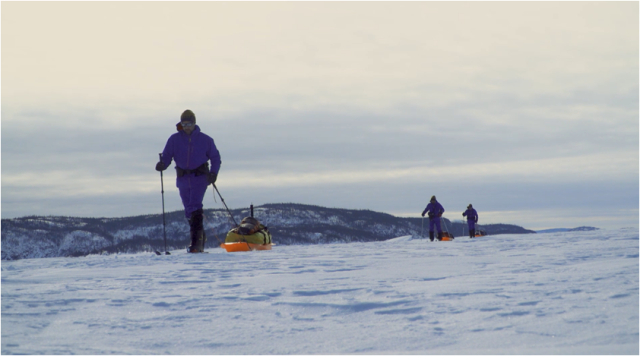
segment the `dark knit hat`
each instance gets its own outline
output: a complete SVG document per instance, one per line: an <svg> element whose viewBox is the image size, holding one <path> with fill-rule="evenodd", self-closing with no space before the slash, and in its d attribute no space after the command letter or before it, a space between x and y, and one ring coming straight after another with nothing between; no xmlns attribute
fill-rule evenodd
<svg viewBox="0 0 640 356"><path fill-rule="evenodd" d="M467 209L473 208L472 205L473 204L469 204L467 208L469 208Z"/></svg>
<svg viewBox="0 0 640 356"><path fill-rule="evenodd" d="M436 199L435 195L433 196L432 196L430 200L431 202L436 201Z"/></svg>
<svg viewBox="0 0 640 356"><path fill-rule="evenodd" d="M183 121L196 122L196 119L194 113L190 110L185 110L181 115L181 122Z"/></svg>

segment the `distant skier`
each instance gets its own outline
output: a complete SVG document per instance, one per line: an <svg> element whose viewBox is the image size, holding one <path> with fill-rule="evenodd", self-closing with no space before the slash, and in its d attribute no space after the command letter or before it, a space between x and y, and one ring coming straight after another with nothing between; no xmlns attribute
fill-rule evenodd
<svg viewBox="0 0 640 356"><path fill-rule="evenodd" d="M475 225L478 221L478 216L477 212L472 206L472 204L469 204L466 211L461 214L464 218L466 215L469 230L469 234L470 238L474 238L475 236Z"/></svg>
<svg viewBox="0 0 640 356"><path fill-rule="evenodd" d="M442 232L441 223L440 219L445 210L441 204L437 201L435 196L431 196L430 202L422 213L423 218L428 213L429 221L429 235L430 241L434 241L434 224L437 229L438 233L437 237L440 242L442 239Z"/></svg>
<svg viewBox="0 0 640 356"><path fill-rule="evenodd" d="M176 182L185 211L185 215L189 222L191 243L188 249L189 253L203 252L206 241L203 224L203 199L209 185L215 183L221 166L221 157L213 139L202 132L196 122L195 114L190 110L185 110L180 117L181 121L176 125L178 132L170 136L163 151L161 160L156 165L156 171L166 170L175 159L177 176ZM208 160L212 162L210 169Z"/></svg>

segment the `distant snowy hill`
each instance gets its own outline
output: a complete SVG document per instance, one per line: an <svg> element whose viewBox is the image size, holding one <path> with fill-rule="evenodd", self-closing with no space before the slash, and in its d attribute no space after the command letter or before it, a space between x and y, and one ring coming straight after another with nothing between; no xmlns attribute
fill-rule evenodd
<svg viewBox="0 0 640 356"><path fill-rule="evenodd" d="M599 230L599 228L594 227L582 226L581 227L573 228L558 228L541 230L537 230L534 232L539 233L548 233L563 232L567 232L588 231L592 231Z"/></svg>
<svg viewBox="0 0 640 356"><path fill-rule="evenodd" d="M164 249L162 214L118 218L88 218L49 216L34 216L1 220L2 260L11 260L27 258L58 257L120 252L131 253ZM255 207L254 216L271 230L275 244L288 245L380 241L401 236L419 236L428 231L428 218L403 218L368 210L350 210L289 203L285 204L271 204ZM222 209L206 209L205 214L205 229L208 239L207 248L215 248L223 241L228 231L233 225L227 211ZM166 229L168 249L183 249L188 244L189 227L182 211L166 213ZM493 224L480 226L490 235L507 234L527 234L535 232L515 225ZM467 224L445 220L445 227L456 236L461 236ZM232 213L236 222L251 214L249 209L235 209Z"/></svg>

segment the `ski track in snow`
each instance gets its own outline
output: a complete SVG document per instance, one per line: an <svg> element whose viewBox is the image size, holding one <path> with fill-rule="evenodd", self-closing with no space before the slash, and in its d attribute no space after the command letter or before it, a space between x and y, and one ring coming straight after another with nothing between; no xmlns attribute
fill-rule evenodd
<svg viewBox="0 0 640 356"><path fill-rule="evenodd" d="M2 261L2 354L352 354L362 353L387 354L639 354L638 313L639 297L638 230L622 229L530 235L499 235L474 239L458 238L452 242L432 242L404 237L382 242L292 246L275 246L273 250L229 254L220 249L211 249L209 254L191 255L173 250L172 255L138 254Z"/></svg>

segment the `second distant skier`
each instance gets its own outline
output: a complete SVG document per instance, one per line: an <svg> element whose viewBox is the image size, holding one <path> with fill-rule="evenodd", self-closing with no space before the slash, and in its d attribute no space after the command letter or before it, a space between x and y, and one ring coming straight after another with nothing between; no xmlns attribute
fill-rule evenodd
<svg viewBox="0 0 640 356"><path fill-rule="evenodd" d="M470 238L474 238L475 236L475 225L478 221L478 216L477 211L473 208L472 204L469 204L466 211L461 214L464 218L466 215L469 230L469 234Z"/></svg>
<svg viewBox="0 0 640 356"><path fill-rule="evenodd" d="M440 242L442 239L441 217L445 210L441 204L437 201L435 196L432 196L429 203L421 214L424 218L425 214L427 214L429 218L429 235L430 241L434 241L434 227L437 228L438 233L437 237Z"/></svg>

